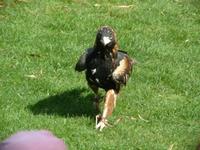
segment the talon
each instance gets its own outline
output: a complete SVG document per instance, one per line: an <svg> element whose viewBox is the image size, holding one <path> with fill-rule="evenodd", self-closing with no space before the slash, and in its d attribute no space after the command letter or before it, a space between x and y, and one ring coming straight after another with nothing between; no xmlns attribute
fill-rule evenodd
<svg viewBox="0 0 200 150"><path fill-rule="evenodd" d="M101 117L103 116L100 115L96 115L96 129L100 129L98 130L102 131L104 127L108 127L106 126L112 127L112 125L108 123L107 119Z"/></svg>
<svg viewBox="0 0 200 150"><path fill-rule="evenodd" d="M101 115L99 114L100 115L96 115L96 128L97 130L97 125L100 121L101 119Z"/></svg>
<svg viewBox="0 0 200 150"><path fill-rule="evenodd" d="M99 129L101 132L105 126L106 128L106 123L105 122L101 120L98 124L97 123L96 129Z"/></svg>

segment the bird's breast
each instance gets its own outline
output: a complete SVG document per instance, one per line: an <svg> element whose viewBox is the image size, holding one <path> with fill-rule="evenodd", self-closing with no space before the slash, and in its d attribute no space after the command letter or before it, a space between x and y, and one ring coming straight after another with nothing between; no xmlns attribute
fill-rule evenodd
<svg viewBox="0 0 200 150"><path fill-rule="evenodd" d="M86 73L88 80L91 80L89 81L97 84L102 85L103 85L108 82L109 82L110 79L109 79L113 71L112 64L112 62L108 60L96 59L95 59L91 61L88 66Z"/></svg>

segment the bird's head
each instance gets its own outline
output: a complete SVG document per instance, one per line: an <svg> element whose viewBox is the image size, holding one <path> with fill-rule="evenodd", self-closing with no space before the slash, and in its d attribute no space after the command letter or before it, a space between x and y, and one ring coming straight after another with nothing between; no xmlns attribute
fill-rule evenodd
<svg viewBox="0 0 200 150"><path fill-rule="evenodd" d="M111 27L107 26L104 26L100 28L97 33L96 38L95 44L98 49L102 51L112 52L115 47L117 46L116 35L114 31Z"/></svg>

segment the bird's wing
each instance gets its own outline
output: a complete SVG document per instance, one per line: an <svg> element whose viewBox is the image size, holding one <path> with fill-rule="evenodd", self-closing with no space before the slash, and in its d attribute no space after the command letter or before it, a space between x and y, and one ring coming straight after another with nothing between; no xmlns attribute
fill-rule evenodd
<svg viewBox="0 0 200 150"><path fill-rule="evenodd" d="M118 83L126 85L127 82L130 75L132 71L132 67L134 63L134 60L127 55L127 53L122 52L124 51L119 51L118 54L118 58L117 63L118 65L114 71L113 70L112 76L113 80Z"/></svg>
<svg viewBox="0 0 200 150"><path fill-rule="evenodd" d="M86 63L88 58L89 58L94 51L94 49L92 48L90 48L86 50L79 58L78 62L76 63L75 70L80 72L86 69L87 65L87 63Z"/></svg>

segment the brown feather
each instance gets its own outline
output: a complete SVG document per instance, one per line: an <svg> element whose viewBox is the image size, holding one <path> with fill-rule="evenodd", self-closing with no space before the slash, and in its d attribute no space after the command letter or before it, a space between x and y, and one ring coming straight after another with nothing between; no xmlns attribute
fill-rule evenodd
<svg viewBox="0 0 200 150"><path fill-rule="evenodd" d="M107 90L105 101L103 115L104 119L105 118L110 115L111 115L116 104L116 100L117 96L116 92L113 90L109 90L108 92Z"/></svg>
<svg viewBox="0 0 200 150"><path fill-rule="evenodd" d="M127 84L125 83L127 82L132 70L132 60L130 58L126 57L125 58L121 60L119 65L114 71L112 75L113 79L117 82L122 82L123 84Z"/></svg>

